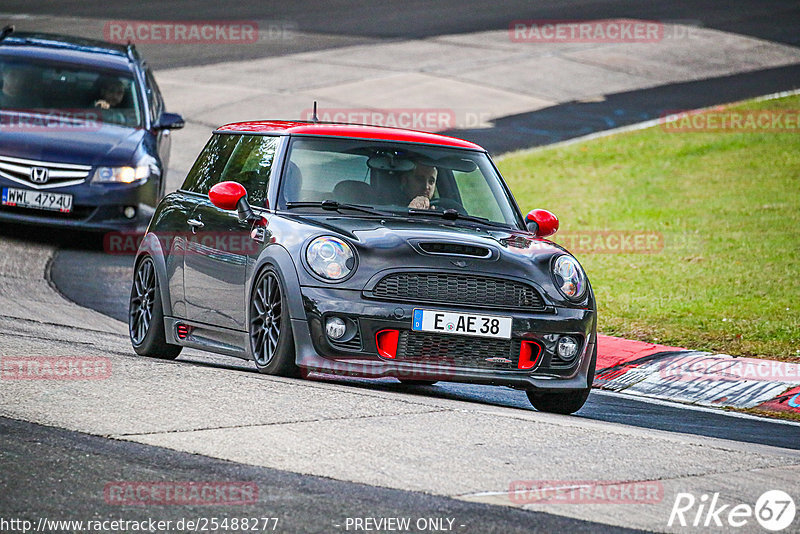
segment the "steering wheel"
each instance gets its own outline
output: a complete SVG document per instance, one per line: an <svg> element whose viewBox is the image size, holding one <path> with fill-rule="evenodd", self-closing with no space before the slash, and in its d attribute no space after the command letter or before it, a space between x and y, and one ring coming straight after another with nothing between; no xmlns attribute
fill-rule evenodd
<svg viewBox="0 0 800 534"><path fill-rule="evenodd" d="M431 202L434 207L438 209L443 211L449 209L453 209L461 214L468 215L467 211L462 204L455 200L447 198L440 198L436 200Z"/></svg>

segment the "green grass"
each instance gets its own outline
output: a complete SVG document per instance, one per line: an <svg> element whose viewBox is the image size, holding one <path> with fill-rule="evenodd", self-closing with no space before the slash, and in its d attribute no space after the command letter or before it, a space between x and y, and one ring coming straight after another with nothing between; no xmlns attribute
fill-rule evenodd
<svg viewBox="0 0 800 534"><path fill-rule="evenodd" d="M696 349L800 362L800 133L672 132L660 126L555 148L511 153L497 162L524 212L537 206L555 212L561 222L560 234L589 231L654 231L663 235L663 249L658 253L608 254L587 252L575 253L591 279L598 303L599 329L602 333ZM800 96L740 105L745 109L800 109Z"/></svg>

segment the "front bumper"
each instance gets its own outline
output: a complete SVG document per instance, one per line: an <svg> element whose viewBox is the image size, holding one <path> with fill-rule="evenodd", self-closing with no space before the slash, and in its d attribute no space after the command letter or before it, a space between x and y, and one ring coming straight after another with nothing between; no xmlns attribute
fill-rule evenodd
<svg viewBox="0 0 800 534"><path fill-rule="evenodd" d="M158 191L158 176L153 176L136 184L96 184L86 183L73 186L48 189L43 192L73 195L73 205L71 213L65 214L53 211L15 207L0 205L0 220L10 222L43 226L69 228L92 231L133 230L144 232L154 212ZM15 182L0 178L0 191L7 187L25 189L25 187ZM136 215L132 218L126 218L122 211L128 206L136 207Z"/></svg>
<svg viewBox="0 0 800 534"><path fill-rule="evenodd" d="M521 389L554 390L585 389L589 383L588 376L595 350L596 315L593 309L555 308L555 312L526 312L503 310L488 311L445 305L433 306L365 299L359 291L312 287L301 287L306 318L294 318L292 322L298 365L310 371L364 377L393 377L405 380L436 380L508 386ZM411 331L414 308L435 309L467 313L479 313L512 317L512 340L498 340L448 334L428 334ZM343 344L331 343L323 330L324 321L331 314L353 321L358 327L359 338ZM385 328L401 331L397 358L391 359L378 356L375 334ZM555 355L556 340L561 334L579 338L581 344L578 355L572 362L561 362ZM535 366L529 369L518 369L516 357L523 340L538 346L541 350Z"/></svg>

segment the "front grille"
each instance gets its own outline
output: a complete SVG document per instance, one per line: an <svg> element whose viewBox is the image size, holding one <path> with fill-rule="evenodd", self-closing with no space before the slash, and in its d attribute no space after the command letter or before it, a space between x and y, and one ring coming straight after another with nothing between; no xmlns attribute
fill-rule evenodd
<svg viewBox="0 0 800 534"><path fill-rule="evenodd" d="M370 294L376 298L410 302L460 304L481 307L517 308L531 310L544 310L544 304L540 295L533 287L517 281L451 273L393 273L380 280Z"/></svg>
<svg viewBox="0 0 800 534"><path fill-rule="evenodd" d="M401 331L398 344L397 361L454 367L462 367L498 370L517 370L520 347L520 342L516 340L494 339L465 336L448 335L410 331Z"/></svg>
<svg viewBox="0 0 800 534"><path fill-rule="evenodd" d="M80 184L87 179L91 170L91 166L30 160L5 156L0 156L0 176L35 189L45 189Z"/></svg>

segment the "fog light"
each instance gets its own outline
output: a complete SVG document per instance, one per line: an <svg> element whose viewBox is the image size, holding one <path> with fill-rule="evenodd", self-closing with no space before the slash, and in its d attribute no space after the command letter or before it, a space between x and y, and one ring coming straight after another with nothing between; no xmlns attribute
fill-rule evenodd
<svg viewBox="0 0 800 534"><path fill-rule="evenodd" d="M572 336L564 336L559 339L557 347L557 353L560 358L565 361L570 361L577 355L579 346L577 341Z"/></svg>
<svg viewBox="0 0 800 534"><path fill-rule="evenodd" d="M329 317L326 321L326 332L329 338L337 340L343 337L346 331L346 326L345 321L338 317Z"/></svg>
<svg viewBox="0 0 800 534"><path fill-rule="evenodd" d="M136 213L136 208L131 206L126 206L123 211L123 213L126 218L131 219L135 217Z"/></svg>

